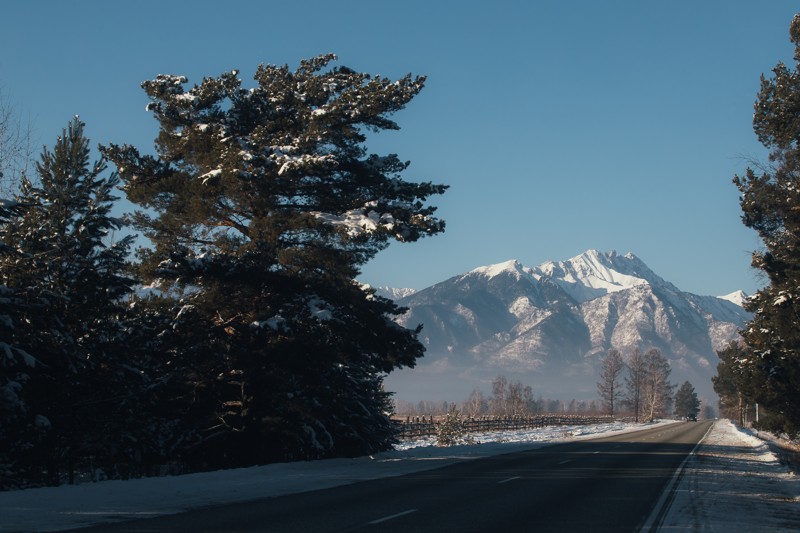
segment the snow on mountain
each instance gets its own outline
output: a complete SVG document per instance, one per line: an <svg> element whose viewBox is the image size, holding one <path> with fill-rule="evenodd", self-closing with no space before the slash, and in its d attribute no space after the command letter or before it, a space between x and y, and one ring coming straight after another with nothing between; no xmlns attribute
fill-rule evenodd
<svg viewBox="0 0 800 533"><path fill-rule="evenodd" d="M605 294L619 291L646 284L667 286L669 284L650 270L644 263L631 253L621 256L612 251L606 254L594 250L590 250L564 262L546 262L533 269L534 273L552 280L577 301L584 302Z"/></svg>
<svg viewBox="0 0 800 533"><path fill-rule="evenodd" d="M531 269L513 260L474 269L402 298L400 303L410 310L398 320L407 327L424 324L420 338L428 350L415 369L392 373L387 380L387 389L396 391L398 398L464 400L473 388L488 390L488 383L499 374L527 381L535 390L549 397L595 398L598 360L613 346L627 354L636 349L658 348L671 361L674 383L690 380L702 397L714 398L710 380L716 371L716 352L736 337L750 316L741 306L726 299L685 293L659 276L633 254L621 255L590 250L564 262L549 261Z"/></svg>
<svg viewBox="0 0 800 533"><path fill-rule="evenodd" d="M745 302L748 298L747 294L740 290L739 290L724 296L719 296L718 298L729 301L743 308Z"/></svg>
<svg viewBox="0 0 800 533"><path fill-rule="evenodd" d="M520 279L531 275L531 269L524 267L516 260L510 260L505 262L477 268L471 271L468 275L479 275L490 279L505 274Z"/></svg>
<svg viewBox="0 0 800 533"><path fill-rule="evenodd" d="M393 300L398 300L414 294L416 290L412 288L396 288L385 286L381 286L375 288L377 295Z"/></svg>

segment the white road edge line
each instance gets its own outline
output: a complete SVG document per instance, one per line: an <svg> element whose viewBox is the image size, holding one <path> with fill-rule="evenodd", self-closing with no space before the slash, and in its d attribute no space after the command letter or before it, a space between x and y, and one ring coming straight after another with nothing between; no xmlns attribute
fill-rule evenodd
<svg viewBox="0 0 800 533"><path fill-rule="evenodd" d="M405 511L388 516L369 522L370 525L373 525L381 523L397 518L413 513L417 511L417 509L411 509L406 511Z"/></svg>
<svg viewBox="0 0 800 533"><path fill-rule="evenodd" d="M568 460L564 460L556 464L561 465L568 463L572 461L571 459L566 459Z"/></svg>
<svg viewBox="0 0 800 533"><path fill-rule="evenodd" d="M664 519L672 503L674 496L674 492L689 460L693 457L713 428L713 422L707 431L681 463L668 483L666 488L662 493L659 499L642 527L637 531L644 532L655 532L659 530L661 523Z"/></svg>
<svg viewBox="0 0 800 533"><path fill-rule="evenodd" d="M497 484L503 484L511 481L516 480L521 478L521 476L516 476L514 477L513 477L499 481Z"/></svg>

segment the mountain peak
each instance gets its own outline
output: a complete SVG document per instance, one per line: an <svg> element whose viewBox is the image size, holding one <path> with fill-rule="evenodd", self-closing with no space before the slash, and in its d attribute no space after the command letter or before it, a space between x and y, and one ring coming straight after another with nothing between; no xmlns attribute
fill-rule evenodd
<svg viewBox="0 0 800 533"><path fill-rule="evenodd" d="M493 278L502 274L512 274L518 278L527 273L526 268L518 261L514 259L504 262L476 268L468 273L471 274L475 274L484 276L489 278Z"/></svg>
<svg viewBox="0 0 800 533"><path fill-rule="evenodd" d="M730 301L683 292L657 275L634 254L588 250L568 260L544 263L532 269L513 260L482 267L439 283L403 300L408 312L398 319L406 328L424 324L420 340L427 347L426 361L400 378L396 372L389 386L407 387L416 391L427 388L435 395L447 388L461 387L465 396L473 388L489 382L501 369L529 379L544 393L559 394L567 390L594 395L597 364L603 354L612 347L623 350L658 348L669 358L678 379L706 384L702 394L713 397L710 380L716 350L735 340L750 314ZM736 300L742 293L733 293L724 299Z"/></svg>
<svg viewBox="0 0 800 533"><path fill-rule="evenodd" d="M739 290L732 293L723 296L719 296L718 298L729 301L741 307L744 307L744 304L749 297L746 293L741 290Z"/></svg>
<svg viewBox="0 0 800 533"><path fill-rule="evenodd" d="M412 295L418 292L412 288L398 288L386 286L380 286L375 288L377 295L393 300L398 300Z"/></svg>
<svg viewBox="0 0 800 533"><path fill-rule="evenodd" d="M591 249L566 261L548 261L535 268L534 272L540 276L550 278L578 302L584 302L604 294L618 291L641 285L665 283L631 252L621 257L613 250L606 253Z"/></svg>

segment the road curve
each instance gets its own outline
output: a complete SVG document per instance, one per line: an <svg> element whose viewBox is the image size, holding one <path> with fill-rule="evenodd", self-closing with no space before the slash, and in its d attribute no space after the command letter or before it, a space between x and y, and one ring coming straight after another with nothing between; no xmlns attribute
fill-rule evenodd
<svg viewBox="0 0 800 533"><path fill-rule="evenodd" d="M149 532L202 531L295 532L396 531L477 532L505 530L538 531L637 531L652 524L665 500L661 498L677 470L709 429L712 422L688 422L660 426L640 431L602 438L551 445L526 451L463 462L438 469L402 476L363 482L327 489L196 510L173 515L79 529L88 532Z"/></svg>

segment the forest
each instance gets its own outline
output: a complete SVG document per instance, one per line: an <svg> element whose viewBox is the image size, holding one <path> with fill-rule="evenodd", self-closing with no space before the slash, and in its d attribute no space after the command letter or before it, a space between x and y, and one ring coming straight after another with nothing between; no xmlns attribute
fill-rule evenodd
<svg viewBox="0 0 800 533"><path fill-rule="evenodd" d="M4 127L3 162L5 199L0 204L0 369L0 489L76 482L76 477L99 476L111 478L207 470L288 460L361 455L388 448L394 440L390 399L381 382L390 370L413 365L424 351L415 331L399 327L392 319L403 310L355 281L360 267L391 242L409 243L445 230L428 199L445 191L447 186L403 180L408 163L395 156L367 153L366 133L399 128L389 117L410 102L424 86L425 77L382 78L331 65L336 56L326 55L302 61L298 68L259 65L253 88L245 88L234 70L190 86L184 77L163 75L141 84L150 101L148 108L160 125L153 155L129 145L100 144L98 161L93 161L85 124L76 116L25 172L18 155L24 136ZM120 193L137 209L122 218L111 213Z"/></svg>

